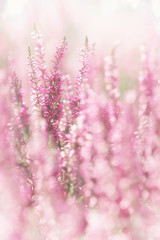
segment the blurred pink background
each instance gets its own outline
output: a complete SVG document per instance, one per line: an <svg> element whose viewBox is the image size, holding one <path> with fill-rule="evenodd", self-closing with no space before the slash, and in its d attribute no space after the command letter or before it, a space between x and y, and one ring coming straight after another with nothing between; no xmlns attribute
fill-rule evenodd
<svg viewBox="0 0 160 240"><path fill-rule="evenodd" d="M130 79L137 78L137 73L139 69L139 48L140 44L144 44L148 45L150 49L155 48L159 52L160 24L160 2L157 0L44 0L1 0L0 5L0 66L5 65L9 54L18 55L17 67L18 73L22 79L26 74L26 68L27 49L32 43L30 34L33 30L34 22L43 35L45 42L48 62L52 59L56 49L55 48L59 43L65 34L69 43L68 52L66 56L69 59L65 65L65 71L72 72L73 76L77 72L79 64L78 59L80 49L83 45L86 35L90 42L95 42L96 45L97 65L101 65L104 56L110 53L113 48L118 45L117 53L120 75L125 79Z"/></svg>

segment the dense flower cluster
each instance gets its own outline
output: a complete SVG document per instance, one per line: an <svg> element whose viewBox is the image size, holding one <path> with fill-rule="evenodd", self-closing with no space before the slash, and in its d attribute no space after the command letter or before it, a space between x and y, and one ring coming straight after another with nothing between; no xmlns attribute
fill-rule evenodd
<svg viewBox="0 0 160 240"><path fill-rule="evenodd" d="M159 110L160 92L159 73L157 69L156 62L144 45L141 50L141 68L137 89L129 89L121 96L120 84L115 51L105 58L103 70L104 80L100 80L102 87L96 89L93 83L97 76L92 60L93 56L93 48L86 39L80 58L81 67L74 81L69 74L64 74L61 68L61 63L68 44L65 37L57 49L50 73L46 67L44 43L40 32L35 28L33 35L35 50L33 55L29 48L28 55L28 63L31 92L32 104L27 107L23 98L21 83L14 70L14 62L10 63L10 71L0 70L0 84L4 91L0 98L1 103L0 112L1 117L0 134L1 138L0 145L0 161L1 165L0 172L0 222L1 226L0 239L11 240L113 240L160 240L159 224L160 220L159 208L160 204L160 112Z"/></svg>

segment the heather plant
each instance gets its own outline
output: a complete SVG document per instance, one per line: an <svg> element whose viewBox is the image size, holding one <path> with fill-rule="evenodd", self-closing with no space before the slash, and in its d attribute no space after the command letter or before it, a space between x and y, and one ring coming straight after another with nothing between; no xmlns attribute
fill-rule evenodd
<svg viewBox="0 0 160 240"><path fill-rule="evenodd" d="M0 200L1 206L0 222L3 227L0 233L1 239L12 240L25 240L29 239L46 240L105 240L135 240L152 239L156 240L160 239L159 222L160 218L159 209L160 200L159 165L160 146L159 141L159 124L160 120L159 107L160 94L159 75L154 57L146 46L141 47L141 69L138 80L138 88L127 89L121 97L120 80L115 49L103 60L103 75L99 74L99 70L92 59L96 57L96 49L93 57L93 49L87 38L80 54L80 61L81 65L77 75L74 80L71 73L64 73L62 66L66 64L64 56L67 52L68 41L64 38L56 51L52 64L51 69L47 68L44 42L41 34L35 27L33 35L33 47L28 49L28 67L31 97L31 101L25 104L22 88L22 83L14 69L14 62L10 60L8 69L1 70L0 83L5 92L0 97L1 104L0 111L2 117L0 129L1 134L0 149L1 153L0 184L1 195ZM97 77L104 75L104 79L99 79L99 84L105 86L97 89L93 83Z"/></svg>

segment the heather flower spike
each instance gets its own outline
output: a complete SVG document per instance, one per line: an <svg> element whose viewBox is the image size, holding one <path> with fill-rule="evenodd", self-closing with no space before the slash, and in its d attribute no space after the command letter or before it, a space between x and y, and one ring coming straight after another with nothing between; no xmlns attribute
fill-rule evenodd
<svg viewBox="0 0 160 240"><path fill-rule="evenodd" d="M63 109L63 103L61 99L62 91L62 73L60 69L60 64L62 59L64 55L64 52L67 46L67 42L65 37L62 42L58 48L57 49L56 53L55 58L53 61L53 69L52 69L49 77L45 84L45 91L44 95L45 99L44 101L43 110L44 118L45 118L47 122L48 130L51 134L56 144L60 144L61 129L59 129L59 123L62 117Z"/></svg>
<svg viewBox="0 0 160 240"><path fill-rule="evenodd" d="M34 31L32 33L32 37L34 41L35 59L36 63L38 72L38 76L42 85L42 82L44 85L45 81L46 77L47 77L45 58L45 51L44 42L42 36L42 34L38 31L36 26L34 22Z"/></svg>
<svg viewBox="0 0 160 240"><path fill-rule="evenodd" d="M14 137L15 145L20 155L20 161L27 161L26 157L22 155L25 154L25 150L24 149L27 141L29 137L29 115L27 112L27 107L24 103L23 100L23 96L22 91L21 82L16 75L14 71L12 71L10 75L11 81L11 96L13 108L13 115L12 124L13 124L12 128L14 133Z"/></svg>
<svg viewBox="0 0 160 240"><path fill-rule="evenodd" d="M81 50L80 61L82 64L81 69L80 67L79 72L76 78L75 85L75 95L76 95L73 99L71 103L72 110L73 114L73 119L77 119L76 118L79 114L80 109L83 108L82 104L86 97L86 92L88 87L88 83L89 65L89 61L90 49L88 41L88 39L86 36L84 47L85 48Z"/></svg>
<svg viewBox="0 0 160 240"><path fill-rule="evenodd" d="M119 90L118 86L119 87L118 73L115 60L115 47L112 51L111 56L107 56L105 60L106 61L105 68L105 72L106 90L107 90L109 95L111 99L111 103L113 111L113 121L117 119L118 118L119 110L119 105L118 101L120 96Z"/></svg>
<svg viewBox="0 0 160 240"><path fill-rule="evenodd" d="M40 87L39 78L38 78L36 65L34 57L32 55L30 47L28 47L28 56L29 64L28 62L29 66L29 75L31 84L32 92L32 101L34 106L37 110L38 111L40 107Z"/></svg>
<svg viewBox="0 0 160 240"><path fill-rule="evenodd" d="M12 70L10 74L11 86L10 85L11 90L12 112L11 126L10 131L11 129L12 142L15 152L16 161L15 163L19 168L20 172L21 171L20 175L22 174L21 178L22 178L21 182L22 186L21 187L25 189L26 192L28 192L28 198L27 196L28 202L25 204L32 204L32 198L34 194L34 182L30 167L31 160L27 153L27 144L29 140L30 134L30 121L28 112L28 109L23 100L23 96L21 82L18 78L13 70Z"/></svg>

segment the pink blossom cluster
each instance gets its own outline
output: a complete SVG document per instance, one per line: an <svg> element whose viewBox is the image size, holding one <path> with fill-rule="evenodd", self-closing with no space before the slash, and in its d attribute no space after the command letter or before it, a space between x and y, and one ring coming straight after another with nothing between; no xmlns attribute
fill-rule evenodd
<svg viewBox="0 0 160 240"><path fill-rule="evenodd" d="M3 92L0 97L0 114L1 118L0 133L0 239L9 240L160 240L160 223L160 131L160 89L159 72L156 59L144 45L141 49L141 68L136 86L121 93L119 73L115 50L105 58L103 66L99 69L95 65L96 53L86 38L80 57L81 66L75 79L69 74L64 73L61 60L65 66L64 54L67 54L67 41L65 37L57 49L50 71L46 66L44 42L40 33L36 28L33 33L34 45L34 51L28 50L28 63L31 100L31 104L25 104L22 88L23 81L19 79L14 69L14 61L9 61L9 69L0 69L0 82ZM95 88L98 80L100 87ZM102 75L104 79L96 79Z"/></svg>

